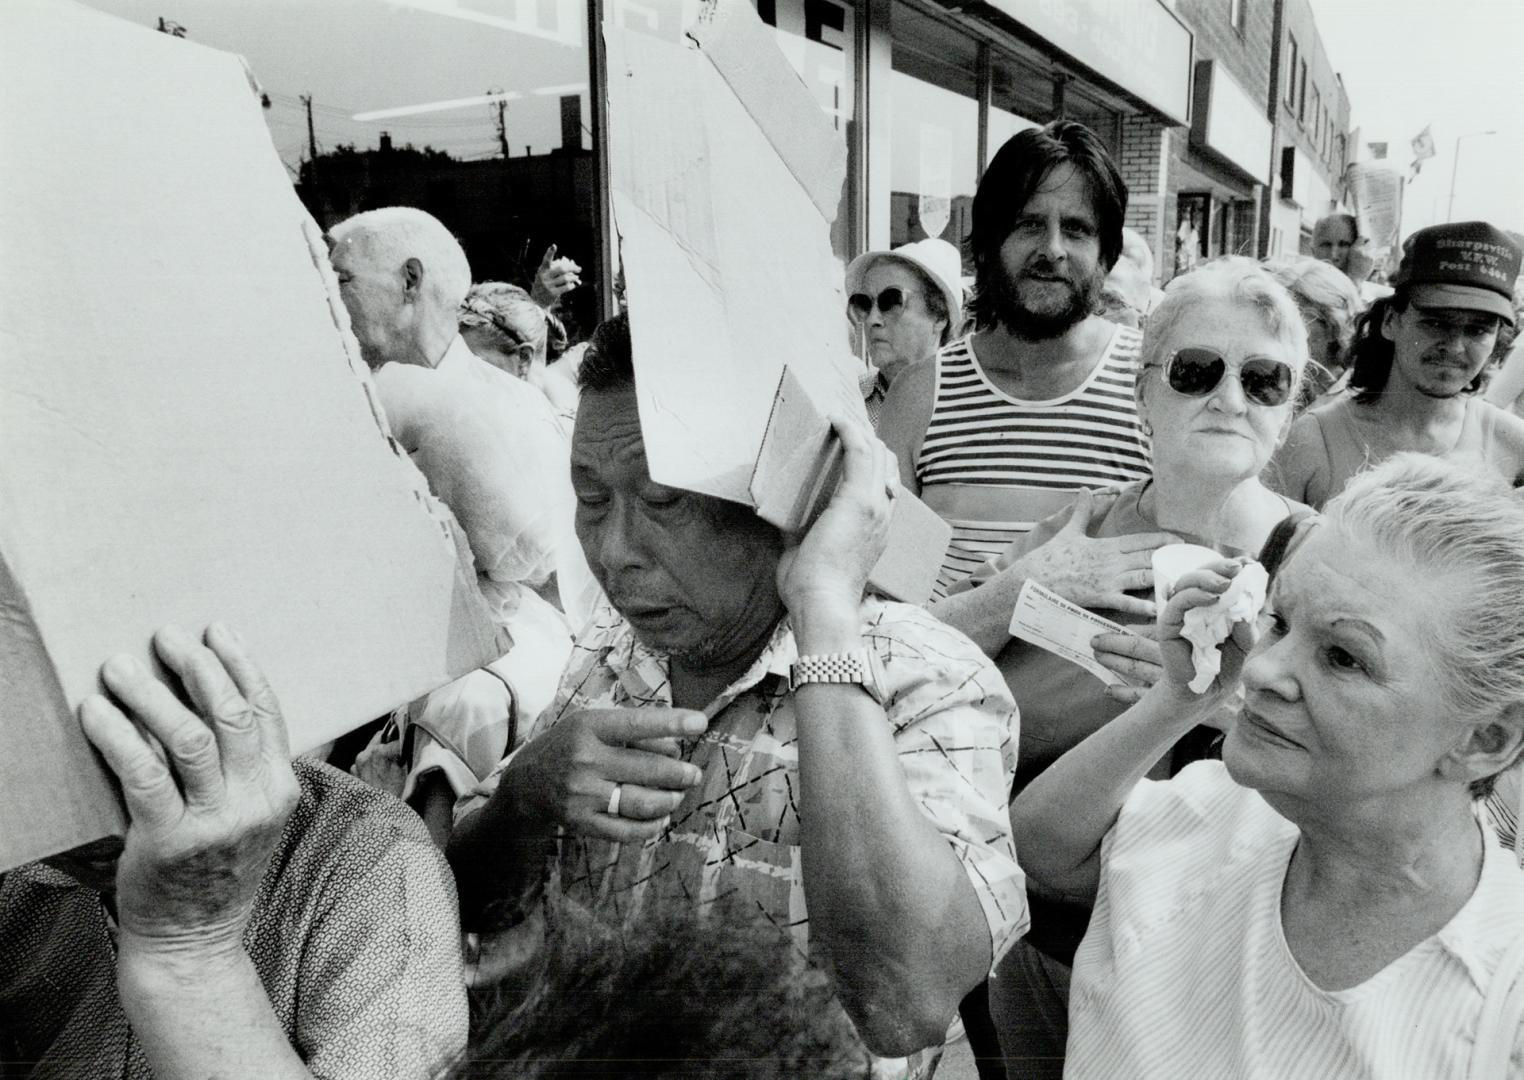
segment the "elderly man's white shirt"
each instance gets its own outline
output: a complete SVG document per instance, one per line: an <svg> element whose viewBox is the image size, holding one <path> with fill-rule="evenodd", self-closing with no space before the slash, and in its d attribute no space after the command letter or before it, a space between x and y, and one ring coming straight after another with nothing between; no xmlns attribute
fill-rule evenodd
<svg viewBox="0 0 1524 1080"><path fill-rule="evenodd" d="M480 573L495 581L541 583L557 572L563 605L574 628L591 612L586 586L591 577L574 533L575 496L570 483L569 441L551 406L539 390L477 358L457 335L435 369L399 364L384 365L375 377L393 434L428 479L432 492L449 506L465 531Z"/></svg>
<svg viewBox="0 0 1524 1080"><path fill-rule="evenodd" d="M569 479L569 440L540 391L474 356L458 335L435 369L393 363L376 372L376 381L393 434L464 529L495 621L511 635L515 646L495 662L438 690L397 714L401 727L418 727L405 796L424 773L441 769L457 794L472 787L506 751L512 723L530 721L550 702L570 649L573 623L590 608L596 590L572 528L576 501ZM567 616L547 603L529 587L543 582L555 571Z"/></svg>

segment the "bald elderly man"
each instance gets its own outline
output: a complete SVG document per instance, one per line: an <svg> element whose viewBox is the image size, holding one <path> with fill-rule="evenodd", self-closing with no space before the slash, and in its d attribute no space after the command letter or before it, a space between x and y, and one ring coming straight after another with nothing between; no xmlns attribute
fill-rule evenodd
<svg viewBox="0 0 1524 1080"><path fill-rule="evenodd" d="M366 779L408 799L422 811L437 840L445 839L454 798L475 785L500 758L518 722L532 720L549 702L570 650L570 625L541 594L554 573L562 596L577 596L590 576L574 535L568 439L542 393L473 354L458 332L458 314L471 283L469 263L458 242L436 218L412 207L394 207L365 212L340 223L330 231L330 259L363 356L372 369L392 433L462 525L476 562L479 586L514 645L501 659L415 702L396 719L403 732L415 727L410 760L400 761L402 741L386 733L364 753L356 768Z"/></svg>

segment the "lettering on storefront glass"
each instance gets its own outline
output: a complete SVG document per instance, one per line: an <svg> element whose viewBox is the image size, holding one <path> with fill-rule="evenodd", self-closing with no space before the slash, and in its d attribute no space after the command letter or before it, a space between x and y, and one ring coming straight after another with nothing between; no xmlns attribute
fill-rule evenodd
<svg viewBox="0 0 1524 1080"><path fill-rule="evenodd" d="M846 8L829 0L804 0L802 8L804 30L803 35L805 39L839 51L844 51L842 40L846 27ZM780 26L777 13L777 0L754 0L761 21L775 28ZM797 5L786 0L786 5L793 8Z"/></svg>
<svg viewBox="0 0 1524 1080"><path fill-rule="evenodd" d="M845 28L845 9L829 0L805 0L805 36L807 40L814 41L842 52L843 47L839 38ZM832 31L834 39L826 37L826 31Z"/></svg>

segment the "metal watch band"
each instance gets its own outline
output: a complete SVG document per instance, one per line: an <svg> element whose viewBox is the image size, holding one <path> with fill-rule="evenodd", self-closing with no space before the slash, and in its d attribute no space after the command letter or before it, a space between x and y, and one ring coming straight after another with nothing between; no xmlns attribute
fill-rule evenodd
<svg viewBox="0 0 1524 1080"><path fill-rule="evenodd" d="M790 669L790 683L791 689L804 684L821 682L866 684L871 677L871 672L868 649L863 649L845 653L823 654L800 656Z"/></svg>

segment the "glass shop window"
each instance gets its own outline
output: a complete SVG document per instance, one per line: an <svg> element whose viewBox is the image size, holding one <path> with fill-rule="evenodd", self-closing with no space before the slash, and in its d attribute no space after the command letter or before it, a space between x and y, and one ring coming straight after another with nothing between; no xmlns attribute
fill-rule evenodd
<svg viewBox="0 0 1524 1080"><path fill-rule="evenodd" d="M848 150L848 176L853 172L851 129L855 119L856 12L853 3L840 0L752 0L762 20L774 28L780 49L814 96ZM700 0L609 0L609 12L618 25L648 32L675 42L699 15ZM845 260L851 257L851 196L846 183L832 231L832 249Z"/></svg>
<svg viewBox="0 0 1524 1080"><path fill-rule="evenodd" d="M528 286L549 244L582 265L584 281L595 280L599 245L595 234L598 173L591 130L586 0L519 3L514 0L311 0L237 5L220 0L86 0L95 8L243 56L260 91L273 143L303 203L324 229L360 211L391 205L413 205L438 217L463 242L476 280L504 280ZM588 334L599 309L590 283L563 298L572 333Z"/></svg>
<svg viewBox="0 0 1524 1080"><path fill-rule="evenodd" d="M970 229L971 209L978 171L977 47L973 39L902 3L892 7L890 237L891 247L928 237L940 237L961 248ZM965 259L965 273L972 270Z"/></svg>

